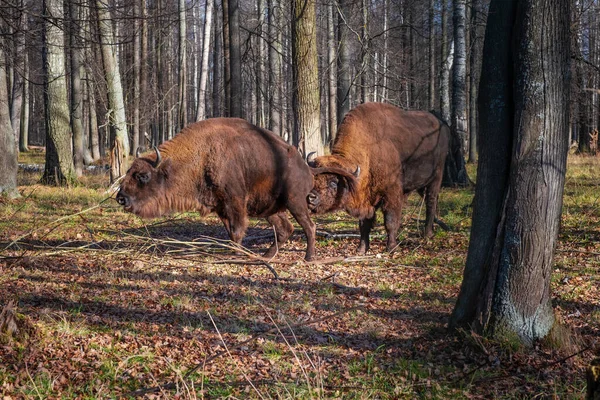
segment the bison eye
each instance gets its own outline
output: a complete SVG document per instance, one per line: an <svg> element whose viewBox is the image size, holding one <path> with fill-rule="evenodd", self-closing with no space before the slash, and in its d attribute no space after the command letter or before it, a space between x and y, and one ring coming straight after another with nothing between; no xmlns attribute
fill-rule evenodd
<svg viewBox="0 0 600 400"><path fill-rule="evenodd" d="M330 181L328 185L330 189L335 190L337 190L338 185L337 182L332 180L333 181Z"/></svg>
<svg viewBox="0 0 600 400"><path fill-rule="evenodd" d="M136 175L136 179L142 184L147 184L150 180L150 173L139 173Z"/></svg>

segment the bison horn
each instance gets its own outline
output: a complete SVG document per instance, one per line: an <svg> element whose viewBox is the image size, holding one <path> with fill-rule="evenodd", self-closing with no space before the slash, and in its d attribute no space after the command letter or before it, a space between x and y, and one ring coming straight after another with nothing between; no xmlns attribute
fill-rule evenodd
<svg viewBox="0 0 600 400"><path fill-rule="evenodd" d="M139 158L141 153L141 147L138 147L136 150L136 155L135 153L136 158Z"/></svg>
<svg viewBox="0 0 600 400"><path fill-rule="evenodd" d="M156 153L156 160L153 166L155 168L157 168L160 163L161 163L162 159L159 149L155 145L154 149Z"/></svg>
<svg viewBox="0 0 600 400"><path fill-rule="evenodd" d="M356 170L354 171L353 175L357 178L358 178L361 172L360 166L358 165Z"/></svg>
<svg viewBox="0 0 600 400"><path fill-rule="evenodd" d="M313 151L309 153L308 154L306 157L306 162L307 164L311 162L313 157L316 153L317 152Z"/></svg>

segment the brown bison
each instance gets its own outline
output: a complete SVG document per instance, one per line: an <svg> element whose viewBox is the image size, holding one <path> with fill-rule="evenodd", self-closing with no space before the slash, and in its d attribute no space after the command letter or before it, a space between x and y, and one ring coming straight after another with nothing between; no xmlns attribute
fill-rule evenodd
<svg viewBox="0 0 600 400"><path fill-rule="evenodd" d="M265 252L264 257L272 257L293 232L293 227L284 212L288 209L307 235L306 261L312 259L315 252L315 225L311 219L306 199L313 186L313 174L298 151L271 132L257 127L242 119L226 118L214 118L189 125L171 140L160 145L154 154L136 158L122 181L116 200L125 210L143 217L156 217L171 211L197 211L203 216L213 211L220 217L232 241L241 244L248 224L248 216L266 218L276 231L275 243Z"/></svg>
<svg viewBox="0 0 600 400"><path fill-rule="evenodd" d="M343 119L332 147L332 154L316 158L308 163L313 167L336 167L349 172L361 167L357 190L352 194L348 189L346 178L329 172L315 175L315 185L308 198L309 208L314 213L325 213L344 208L349 214L358 218L361 238L358 252L364 254L369 248L369 235L375 221L375 211L379 208L383 210L385 227L387 234L387 251L393 250L396 245L396 237L400 226L402 206L406 195L416 190L425 197L426 209L425 236L432 235L437 203L450 136L449 127L429 112L403 110L389 104L377 103L367 103L358 106L349 112Z"/></svg>

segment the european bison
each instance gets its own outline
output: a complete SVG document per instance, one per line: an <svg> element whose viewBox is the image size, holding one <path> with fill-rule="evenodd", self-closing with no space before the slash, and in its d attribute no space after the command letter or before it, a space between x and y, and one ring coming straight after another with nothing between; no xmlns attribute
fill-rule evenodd
<svg viewBox="0 0 600 400"><path fill-rule="evenodd" d="M313 174L298 151L271 132L255 126L242 119L228 118L214 118L189 125L171 140L160 145L156 153L136 158L122 181L116 200L128 211L143 217L156 217L171 211L198 211L202 216L214 211L220 218L233 242L241 243L248 224L248 216L266 218L275 229L276 240L263 256L272 257L293 232L293 227L286 216L286 208L301 226L307 238L306 260L312 259L315 252L315 225L310 217L306 199L313 186Z"/></svg>
<svg viewBox="0 0 600 400"><path fill-rule="evenodd" d="M358 218L361 238L358 252L364 254L369 248L369 235L375 220L375 211L379 208L383 210L385 227L387 234L387 251L393 250L396 245L396 237L400 226L402 206L406 196L414 190L425 196L426 208L425 236L432 235L435 216L445 160L449 145L450 133L448 126L431 113L420 111L406 111L385 103L368 103L357 106L347 114L340 125L330 155L318 157L308 163L313 167L337 167L349 172L361 167L357 190L354 194L348 191L346 178L330 173L315 174L315 185L308 198L309 208L313 213L323 213L344 209L351 215Z"/></svg>

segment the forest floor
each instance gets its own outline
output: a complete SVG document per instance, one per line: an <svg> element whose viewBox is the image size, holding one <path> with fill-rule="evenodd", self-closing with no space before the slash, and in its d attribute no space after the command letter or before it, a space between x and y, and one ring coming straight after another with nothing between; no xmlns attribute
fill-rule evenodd
<svg viewBox="0 0 600 400"><path fill-rule="evenodd" d="M273 235L265 220L252 220L244 244L248 252L240 256L226 240L226 232L216 217L200 218L191 213L146 221L123 212L108 192L107 175L85 175L80 186L64 190L38 185L40 172L19 172L21 199L0 202L0 331L18 329L18 333L0 335L0 398L81 399L144 397L149 398L407 399L420 398L459 399L583 398L585 391L585 367L594 356L599 356L600 320L600 159L570 156L561 228L551 287L556 316L570 331L571 346L558 350L550 339L526 350L513 340L494 340L467 332L449 333L446 326L458 292L468 246L473 189L444 189L440 196L440 218L452 228L448 232L436 227L436 236L426 241L419 235L424 209L418 196L410 196L396 252L384 253L385 235L380 222L372 238L372 249L366 257L356 257L357 221L342 213L318 217L317 262L304 263L305 239L299 229L271 263L259 263L252 253L260 254L269 244ZM27 163L43 162L42 152L32 153L21 159Z"/></svg>

